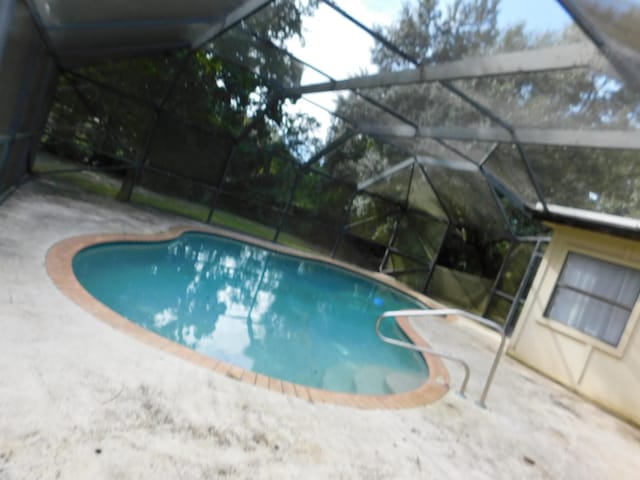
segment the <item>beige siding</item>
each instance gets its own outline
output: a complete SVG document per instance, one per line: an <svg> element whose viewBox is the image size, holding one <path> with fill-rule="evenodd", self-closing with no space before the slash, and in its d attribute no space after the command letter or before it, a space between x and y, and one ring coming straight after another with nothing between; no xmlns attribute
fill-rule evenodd
<svg viewBox="0 0 640 480"><path fill-rule="evenodd" d="M563 226L554 226L554 235L537 274L513 337L509 351L510 355L622 416L640 424L640 338L638 318L640 314L640 302L636 302L619 345L614 347L564 325L545 317L544 313L568 252L572 251L635 268L640 270L640 242Z"/></svg>

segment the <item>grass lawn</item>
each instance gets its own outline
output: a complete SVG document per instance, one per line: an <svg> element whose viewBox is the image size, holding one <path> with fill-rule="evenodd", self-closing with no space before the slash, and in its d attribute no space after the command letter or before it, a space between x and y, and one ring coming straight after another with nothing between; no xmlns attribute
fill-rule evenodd
<svg viewBox="0 0 640 480"><path fill-rule="evenodd" d="M34 166L34 173L50 175L54 178L70 184L84 191L115 198L120 188L122 180L103 171L89 170L53 174L54 171L78 168L78 163L66 161L48 153L40 152ZM136 187L133 192L131 202L206 222L211 206L157 193L142 187ZM252 220L241 217L225 210L215 209L211 220L212 224L254 236L262 239L271 240L275 237L276 229ZM281 232L279 236L278 243L293 247L305 251L318 252L318 248L293 235Z"/></svg>

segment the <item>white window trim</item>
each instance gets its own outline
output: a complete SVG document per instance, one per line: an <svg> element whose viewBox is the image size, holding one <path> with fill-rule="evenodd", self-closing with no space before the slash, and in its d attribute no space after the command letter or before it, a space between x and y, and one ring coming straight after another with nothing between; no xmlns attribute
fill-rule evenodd
<svg viewBox="0 0 640 480"><path fill-rule="evenodd" d="M547 277L548 287L545 291L543 312L541 316L537 318L537 322L561 334L579 341L607 354L622 359L630 338L635 329L640 317L640 296L631 310L627 323L617 346L612 345L552 318L544 316L552 297L569 254L573 252L622 266L640 270L640 263L631 261L623 256L611 254L612 250L601 247L597 249L593 246L571 241L564 241L557 247L556 258L551 264L560 266L554 274Z"/></svg>

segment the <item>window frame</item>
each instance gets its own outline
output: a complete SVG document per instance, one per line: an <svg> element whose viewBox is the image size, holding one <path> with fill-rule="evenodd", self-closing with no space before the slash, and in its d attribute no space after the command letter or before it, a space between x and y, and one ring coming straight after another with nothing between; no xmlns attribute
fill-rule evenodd
<svg viewBox="0 0 640 480"><path fill-rule="evenodd" d="M612 345L598 338L579 330L551 317L547 316L556 289L570 253L575 253L623 267L640 270L640 262L626 254L622 255L613 254L616 250L603 245L595 246L591 243L574 242L565 240L558 247L553 259L550 263L558 267L554 275L548 276L546 280L550 285L547 290L546 298L540 298L544 303L544 308L541 315L537 318L537 322L548 328L605 353L618 358L623 358L629 340L636 328L640 314L640 294L630 312L628 319L617 346ZM591 296L590 292L579 292Z"/></svg>

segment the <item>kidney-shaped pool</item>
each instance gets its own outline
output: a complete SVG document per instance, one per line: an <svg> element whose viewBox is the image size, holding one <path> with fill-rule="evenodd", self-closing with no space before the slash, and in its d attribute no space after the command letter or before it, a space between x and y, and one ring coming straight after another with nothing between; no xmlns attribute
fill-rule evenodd
<svg viewBox="0 0 640 480"><path fill-rule="evenodd" d="M84 288L104 304L136 324L199 352L251 371L302 385L341 392L373 394L396 393L415 389L427 380L428 370L422 355L383 343L376 336L374 326L376 319L383 311L425 307L409 297L387 286L332 265L279 253L234 240L198 232L186 232L174 240L150 243L118 242L101 244L81 250L73 259L73 271ZM404 335L393 322L387 322L385 334L400 338Z"/></svg>

